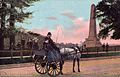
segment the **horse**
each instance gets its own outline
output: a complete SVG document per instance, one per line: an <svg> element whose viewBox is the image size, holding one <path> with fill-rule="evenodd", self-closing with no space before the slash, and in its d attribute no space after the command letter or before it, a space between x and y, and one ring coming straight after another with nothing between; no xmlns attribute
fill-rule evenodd
<svg viewBox="0 0 120 77"><path fill-rule="evenodd" d="M80 48L76 47L65 47L67 48L62 48L61 47L60 52L63 56L65 60L66 58L70 59L77 55L77 56L81 57L81 52L82 50L80 46ZM77 51L78 54L76 54L76 49Z"/></svg>

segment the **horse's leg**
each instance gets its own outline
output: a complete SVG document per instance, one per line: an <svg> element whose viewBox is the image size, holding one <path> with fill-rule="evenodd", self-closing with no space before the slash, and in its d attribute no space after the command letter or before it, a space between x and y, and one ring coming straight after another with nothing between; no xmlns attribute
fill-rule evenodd
<svg viewBox="0 0 120 77"><path fill-rule="evenodd" d="M78 70L78 72L80 72L79 63L79 58L77 58Z"/></svg>
<svg viewBox="0 0 120 77"><path fill-rule="evenodd" d="M58 63L60 64L60 73L63 74L62 69L63 71L63 63L62 62Z"/></svg>
<svg viewBox="0 0 120 77"><path fill-rule="evenodd" d="M62 55L61 56L61 60L59 64L60 64L60 73L63 74L62 69L63 71L63 67L64 61Z"/></svg>
<svg viewBox="0 0 120 77"><path fill-rule="evenodd" d="M76 58L74 58L73 61L73 72L75 72L74 68L75 66L75 62Z"/></svg>

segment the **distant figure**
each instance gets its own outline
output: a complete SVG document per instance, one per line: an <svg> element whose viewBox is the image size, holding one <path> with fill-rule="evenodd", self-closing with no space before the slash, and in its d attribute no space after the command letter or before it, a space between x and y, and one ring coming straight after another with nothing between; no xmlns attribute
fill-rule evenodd
<svg viewBox="0 0 120 77"><path fill-rule="evenodd" d="M107 42L106 47L106 52L108 52L109 46Z"/></svg>
<svg viewBox="0 0 120 77"><path fill-rule="evenodd" d="M81 53L85 52L86 50L86 44L83 43L81 47Z"/></svg>
<svg viewBox="0 0 120 77"><path fill-rule="evenodd" d="M14 43L12 41L11 46L11 50L14 50Z"/></svg>
<svg viewBox="0 0 120 77"><path fill-rule="evenodd" d="M33 50L39 50L38 39L39 38L35 37L33 39ZM31 42L31 44L32 44L32 43Z"/></svg>
<svg viewBox="0 0 120 77"><path fill-rule="evenodd" d="M21 50L21 44L22 43L18 42L17 47L17 49Z"/></svg>
<svg viewBox="0 0 120 77"><path fill-rule="evenodd" d="M75 53L73 61L73 72L75 72L74 67L75 69L75 63L77 59L78 71L79 73L80 71L79 63L81 55L80 50L78 46L76 46L75 48L74 46Z"/></svg>
<svg viewBox="0 0 120 77"><path fill-rule="evenodd" d="M102 46L103 51L105 51L105 42Z"/></svg>
<svg viewBox="0 0 120 77"><path fill-rule="evenodd" d="M33 45L32 39L28 39L27 45L29 50L30 49L31 50L32 49L32 45Z"/></svg>
<svg viewBox="0 0 120 77"><path fill-rule="evenodd" d="M25 49L25 39L22 39L21 41L22 49Z"/></svg>

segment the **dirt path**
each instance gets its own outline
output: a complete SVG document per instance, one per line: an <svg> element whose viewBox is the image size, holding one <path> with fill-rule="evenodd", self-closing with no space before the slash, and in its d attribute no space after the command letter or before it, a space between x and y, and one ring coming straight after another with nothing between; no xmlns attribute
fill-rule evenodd
<svg viewBox="0 0 120 77"><path fill-rule="evenodd" d="M64 75L60 75L59 77L120 77L120 58L116 58L114 59L109 59L97 60L83 61L82 60L80 65L81 67L81 71L79 74L76 69L76 73L73 73L72 70L72 62L65 62L63 71ZM12 76L17 77L48 77L48 75L40 75L36 72L34 68L34 64L30 63L26 64L23 64L21 67L21 64L17 64L13 66L19 66L19 68L13 67L15 68L4 68L6 69L1 68L0 71L0 77L14 77ZM9 67L9 65L4 66L7 67Z"/></svg>

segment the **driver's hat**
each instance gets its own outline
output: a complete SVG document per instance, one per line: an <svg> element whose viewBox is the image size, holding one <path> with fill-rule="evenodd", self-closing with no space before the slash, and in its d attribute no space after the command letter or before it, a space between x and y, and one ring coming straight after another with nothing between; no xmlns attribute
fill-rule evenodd
<svg viewBox="0 0 120 77"><path fill-rule="evenodd" d="M48 35L52 35L51 32L48 32L47 36Z"/></svg>

